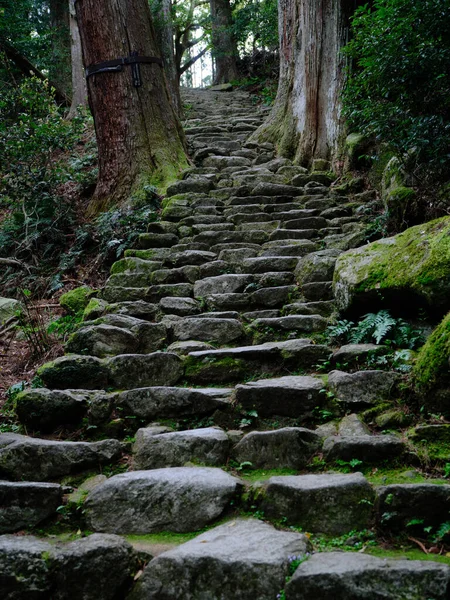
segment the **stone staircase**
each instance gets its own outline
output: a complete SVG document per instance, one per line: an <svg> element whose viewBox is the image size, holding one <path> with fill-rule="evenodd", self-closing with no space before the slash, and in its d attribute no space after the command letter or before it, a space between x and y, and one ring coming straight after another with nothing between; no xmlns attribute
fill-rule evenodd
<svg viewBox="0 0 450 600"><path fill-rule="evenodd" d="M67 343L67 355L43 366L37 372L45 387L26 390L17 398L16 412L26 434L0 433L0 546L0 589L2 598L201 599L369 599L450 598L450 568L437 562L397 560L350 552L315 552L309 534L350 537L374 527L384 535L406 531L413 518L435 527L449 519L450 486L434 483L375 485L361 473L351 472L353 465L411 468L412 446L400 433L373 434L358 414L394 402L401 379L399 373L377 369L351 369L381 348L368 345L348 345L332 352L323 333L334 311L332 281L335 261L341 252L364 243L365 216L374 196L369 192L348 193L336 186L325 162L316 160L312 172L276 157L274 145L246 141L267 115L246 93L185 90L184 99L190 108L185 130L195 165L167 190L159 221L150 223L138 246L113 265L106 287L87 306L83 324ZM65 544L57 537L13 536L19 530L49 532L58 512L83 514L83 525L94 534ZM160 554L155 544L127 537L160 533L193 533L208 528L193 539Z"/></svg>

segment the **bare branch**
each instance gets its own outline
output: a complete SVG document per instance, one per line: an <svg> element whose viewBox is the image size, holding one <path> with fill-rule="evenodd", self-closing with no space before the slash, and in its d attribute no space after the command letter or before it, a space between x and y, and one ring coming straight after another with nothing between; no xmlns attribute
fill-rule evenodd
<svg viewBox="0 0 450 600"><path fill-rule="evenodd" d="M179 73L180 76L187 70L198 60L209 50L209 46L207 46L198 54L192 58L187 62L180 68Z"/></svg>

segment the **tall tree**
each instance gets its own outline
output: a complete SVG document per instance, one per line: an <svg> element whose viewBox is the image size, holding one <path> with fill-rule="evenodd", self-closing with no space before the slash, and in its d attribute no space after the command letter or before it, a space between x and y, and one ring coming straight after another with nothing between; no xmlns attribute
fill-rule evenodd
<svg viewBox="0 0 450 600"><path fill-rule="evenodd" d="M212 53L215 69L214 84L226 83L230 81L238 78L237 59L238 55L236 42L233 30L233 22L232 13L229 0L210 0L211 21L212 31Z"/></svg>
<svg viewBox="0 0 450 600"><path fill-rule="evenodd" d="M87 106L87 88L83 62L80 36L75 9L75 0L69 0L70 16L71 57L72 85L72 100L68 116L69 119L75 116L78 106Z"/></svg>
<svg viewBox="0 0 450 600"><path fill-rule="evenodd" d="M121 66L103 65L104 70L88 77L89 102L93 114L99 151L99 179L90 210L95 212L124 201L133 196L143 197L149 185L163 186L176 177L187 165L182 128L170 101L163 69L156 63L134 63ZM147 0L77 0L76 8L85 65L93 71L95 65L137 53L141 57L158 57L159 52Z"/></svg>
<svg viewBox="0 0 450 600"><path fill-rule="evenodd" d="M72 93L71 47L70 28L70 21L69 0L50 0L49 4L50 14L50 34L52 47L51 60L49 67L49 79L69 98Z"/></svg>
<svg viewBox="0 0 450 600"><path fill-rule="evenodd" d="M154 23L157 41L159 47L164 61L166 77L169 88L171 100L178 115L181 116L182 112L182 106L179 88L179 79L175 60L174 49L174 31L172 15L172 4L171 0L155 0L150 3Z"/></svg>
<svg viewBox="0 0 450 600"><path fill-rule="evenodd" d="M258 140L268 140L276 142L279 154L294 158L297 163L309 165L313 158L331 159L335 163L339 157L339 150L344 132L344 120L342 116L341 95L345 79L345 58L341 50L348 40L350 18L360 0L279 0L280 81L274 106L268 120L252 137Z"/></svg>

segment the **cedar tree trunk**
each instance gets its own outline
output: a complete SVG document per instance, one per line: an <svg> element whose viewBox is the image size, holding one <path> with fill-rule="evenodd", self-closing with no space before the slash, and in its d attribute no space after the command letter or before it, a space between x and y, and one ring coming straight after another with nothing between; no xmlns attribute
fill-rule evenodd
<svg viewBox="0 0 450 600"><path fill-rule="evenodd" d="M68 116L69 119L75 116L78 106L87 106L87 88L85 75L82 57L81 42L75 10L75 0L69 0L70 8L70 23L71 45L72 80L72 101Z"/></svg>
<svg viewBox="0 0 450 600"><path fill-rule="evenodd" d="M359 2L354 0L279 0L280 81L276 99L271 113L267 121L252 137L257 140L269 140L277 144L278 153L293 158L298 163L309 166L314 158L330 159L338 168L339 150L344 134L344 123L341 113L341 94L344 83L346 62L341 50L348 40L350 17Z"/></svg>
<svg viewBox="0 0 450 600"><path fill-rule="evenodd" d="M165 66L165 72L170 93L170 97L176 112L180 117L182 114L182 105L179 87L179 81L174 52L174 36L171 9L172 5L171 0L156 0L151 5L152 13L157 41Z"/></svg>
<svg viewBox="0 0 450 600"><path fill-rule="evenodd" d="M52 52L52 62L49 71L49 79L54 82L63 93L70 98L72 93L71 58L70 16L69 9L69 0L50 0L49 6L50 10Z"/></svg>
<svg viewBox="0 0 450 600"><path fill-rule="evenodd" d="M170 101L164 70L157 64L140 64L142 87L133 87L131 66L124 66L120 72L103 72L88 77L88 90L89 102L94 119L99 152L99 178L89 212L94 213L133 198L145 199L149 185L164 187L188 166L181 126ZM133 52L138 52L140 56L160 56L147 0L77 0L76 9L82 45L84 64L88 66L101 62L129 56Z"/></svg>
<svg viewBox="0 0 450 600"><path fill-rule="evenodd" d="M229 0L210 0L211 19L212 31L212 54L215 65L214 74L214 85L225 83L238 78L238 73L236 60L238 56L236 42L232 30L233 23L231 9Z"/></svg>

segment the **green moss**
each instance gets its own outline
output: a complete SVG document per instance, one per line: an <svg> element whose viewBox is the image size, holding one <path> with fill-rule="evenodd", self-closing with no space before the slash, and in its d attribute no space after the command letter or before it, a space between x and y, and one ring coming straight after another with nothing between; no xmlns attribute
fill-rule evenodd
<svg viewBox="0 0 450 600"><path fill-rule="evenodd" d="M277 476L298 475L298 471L293 469L284 468L282 469L257 469L250 471L239 471L238 476L243 480L249 483L253 483L259 481L264 481L272 477Z"/></svg>
<svg viewBox="0 0 450 600"><path fill-rule="evenodd" d="M334 278L337 299L341 308L351 298L368 292L383 295L384 290L415 293L434 310L449 305L450 281L450 217L445 217L409 229L396 236L345 253L338 258Z"/></svg>
<svg viewBox="0 0 450 600"><path fill-rule="evenodd" d="M374 547L367 548L365 552L374 556L382 558L388 558L427 561L439 562L450 565L450 556L433 554L426 554L417 548L386 549L386 548L379 546L372 546Z"/></svg>
<svg viewBox="0 0 450 600"><path fill-rule="evenodd" d="M202 531L197 532L181 533L164 532L152 534L138 535L128 535L124 536L126 540L132 544L147 544L151 545L162 544L168 544L179 545L185 543L198 536Z"/></svg>
<svg viewBox="0 0 450 600"><path fill-rule="evenodd" d="M204 359L198 359L195 357L188 356L185 361L184 366L184 373L187 378L194 378L203 375L211 374L212 377L219 372L226 374L238 375L244 372L245 363L241 360L236 359L229 357L220 358L216 359L212 358Z"/></svg>
<svg viewBox="0 0 450 600"><path fill-rule="evenodd" d="M59 301L61 306L68 312L72 314L76 314L84 310L86 306L87 306L92 295L96 293L96 290L94 290L88 286L82 286L67 292L61 296Z"/></svg>
<svg viewBox="0 0 450 600"><path fill-rule="evenodd" d="M146 260L158 260L158 255L155 249L138 250L132 249L128 249L130 250L125 250L124 254L125 258L129 258L134 257Z"/></svg>
<svg viewBox="0 0 450 600"><path fill-rule="evenodd" d="M412 373L413 381L416 388L419 393L423 393L436 387L444 387L448 385L450 378L449 360L450 356L450 314L449 312L439 325L433 332L419 352Z"/></svg>

